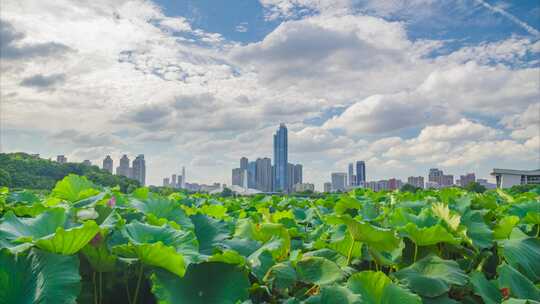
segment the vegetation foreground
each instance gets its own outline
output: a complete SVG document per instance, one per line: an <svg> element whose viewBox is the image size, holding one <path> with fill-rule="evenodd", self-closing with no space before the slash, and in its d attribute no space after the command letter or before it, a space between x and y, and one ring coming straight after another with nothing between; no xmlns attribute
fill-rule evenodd
<svg viewBox="0 0 540 304"><path fill-rule="evenodd" d="M376 193L362 190L344 194L328 195L321 199L266 196L227 198L198 194L173 193L167 197L140 188L130 194L124 194L117 188L100 188L83 177L68 175L47 195L0 188L0 303L340 303L539 303L540 295L540 187L525 193L512 195L500 190L478 194L455 188L433 191Z"/></svg>

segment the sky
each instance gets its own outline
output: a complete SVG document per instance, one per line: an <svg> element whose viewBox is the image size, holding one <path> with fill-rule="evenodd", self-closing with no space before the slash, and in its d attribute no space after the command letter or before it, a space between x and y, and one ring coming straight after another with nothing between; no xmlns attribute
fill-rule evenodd
<svg viewBox="0 0 540 304"><path fill-rule="evenodd" d="M509 1L493 0L189 0L178 1L108 0L80 1L0 0L0 151L37 153L46 158L65 153L69 161L89 160L98 165L110 153L117 167L119 156L145 154L148 184L161 184L162 178L186 169L188 182L231 182L231 169L238 166L240 157L272 157L272 135L282 121L289 129L289 161L304 165L304 181L315 183L319 190L333 172L346 172L348 162L365 160L367 180L425 175L431 166L456 176L470 172L487 179L493 168L540 169L540 3L536 0Z"/></svg>

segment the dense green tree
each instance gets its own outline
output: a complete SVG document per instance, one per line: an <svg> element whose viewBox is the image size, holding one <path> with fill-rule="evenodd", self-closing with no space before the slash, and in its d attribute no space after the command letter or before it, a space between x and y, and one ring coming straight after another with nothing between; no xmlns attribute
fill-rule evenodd
<svg viewBox="0 0 540 304"><path fill-rule="evenodd" d="M465 186L464 189L471 192L482 193L486 191L486 187L476 182L471 182Z"/></svg>
<svg viewBox="0 0 540 304"><path fill-rule="evenodd" d="M226 187L225 187L221 193L220 196L223 197L229 197L233 196L233 191L230 189Z"/></svg>
<svg viewBox="0 0 540 304"><path fill-rule="evenodd" d="M419 190L421 190L420 188L410 184L406 184L401 187L400 191L404 192L408 192L415 193Z"/></svg>
<svg viewBox="0 0 540 304"><path fill-rule="evenodd" d="M7 171L0 168L0 186L9 186L11 183L11 177L10 175Z"/></svg>
<svg viewBox="0 0 540 304"><path fill-rule="evenodd" d="M96 166L88 166L78 163L70 163L62 164L20 152L18 153L0 153L0 167L6 174L0 172L0 185L7 180L8 182L7 186L11 188L44 189L51 190L57 182L69 174L75 174L85 176L94 183L104 186L112 187L119 186L122 191L127 192L132 191L140 186L138 181L121 176L113 175L106 171Z"/></svg>

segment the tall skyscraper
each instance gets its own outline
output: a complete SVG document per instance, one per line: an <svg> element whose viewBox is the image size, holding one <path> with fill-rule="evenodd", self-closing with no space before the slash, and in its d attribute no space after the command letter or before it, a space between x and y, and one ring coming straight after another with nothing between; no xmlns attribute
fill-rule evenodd
<svg viewBox="0 0 540 304"><path fill-rule="evenodd" d="M133 162L132 174L132 178L139 181L139 182L143 187L145 184L146 170L144 156L143 154L139 154L135 159Z"/></svg>
<svg viewBox="0 0 540 304"><path fill-rule="evenodd" d="M243 156L240 160L240 168L244 170L247 170L248 168L248 158L244 157Z"/></svg>
<svg viewBox="0 0 540 304"><path fill-rule="evenodd" d="M331 176L332 187L332 191L345 191L347 183L347 173L332 173Z"/></svg>
<svg viewBox="0 0 540 304"><path fill-rule="evenodd" d="M288 189L288 140L287 129L284 123L281 123L278 129L274 135L274 158L275 174L274 191L279 192L286 192Z"/></svg>
<svg viewBox="0 0 540 304"><path fill-rule="evenodd" d="M170 185L170 181L169 183L170 179L167 177L163 179L163 187L169 187Z"/></svg>
<svg viewBox="0 0 540 304"><path fill-rule="evenodd" d="M182 168L182 173L181 188L184 189L185 189L186 185L185 186L186 182L186 173L184 165Z"/></svg>
<svg viewBox="0 0 540 304"><path fill-rule="evenodd" d="M111 155L107 155L103 160L103 164L102 166L103 170L105 170L112 174L113 172L113 159L109 156Z"/></svg>
<svg viewBox="0 0 540 304"><path fill-rule="evenodd" d="M174 188L178 187L177 186L177 176L176 174L172 174L171 179L171 186Z"/></svg>
<svg viewBox="0 0 540 304"><path fill-rule="evenodd" d="M256 189L265 192L272 192L272 167L270 158L259 158L256 160L257 174L257 185Z"/></svg>
<svg viewBox="0 0 540 304"><path fill-rule="evenodd" d="M357 161L356 164L356 185L361 186L365 185L366 179L366 169L365 162L363 161Z"/></svg>
<svg viewBox="0 0 540 304"><path fill-rule="evenodd" d="M116 169L116 174L119 175L125 176L130 178L130 161L128 157L124 154L121 158L119 164L119 165Z"/></svg>
<svg viewBox="0 0 540 304"><path fill-rule="evenodd" d="M353 163L349 163L348 168L348 184L349 186L353 186L356 185L354 181L354 165Z"/></svg>
<svg viewBox="0 0 540 304"><path fill-rule="evenodd" d="M247 171L248 180L247 181L247 187L253 189L255 189L257 186L257 165L256 161L250 161L252 162L248 162Z"/></svg>
<svg viewBox="0 0 540 304"><path fill-rule="evenodd" d="M67 163L67 158L63 155L58 155L57 158L57 162L62 164Z"/></svg>

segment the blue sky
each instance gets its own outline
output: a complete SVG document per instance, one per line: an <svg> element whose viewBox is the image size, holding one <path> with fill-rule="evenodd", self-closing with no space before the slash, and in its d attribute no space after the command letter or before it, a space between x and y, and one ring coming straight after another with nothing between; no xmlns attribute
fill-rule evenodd
<svg viewBox="0 0 540 304"><path fill-rule="evenodd" d="M88 159L97 164L109 153L116 161L124 152L133 158L140 153L146 154L149 184L159 184L162 178L186 167L191 181L230 183L230 171L241 157L272 157L272 135L281 121L289 127L290 160L304 164L304 179L320 188L333 171L345 172L349 161L366 160L368 180L426 174L429 167L438 167L456 176L472 171L485 178L494 167L529 169L540 168L540 5L538 1L446 0L379 1L375 0L186 0L182 1L146 0L98 0L88 3L72 0L43 1L33 0L0 0L2 81L0 85L0 151L24 151L50 157L65 153L72 162Z"/></svg>

